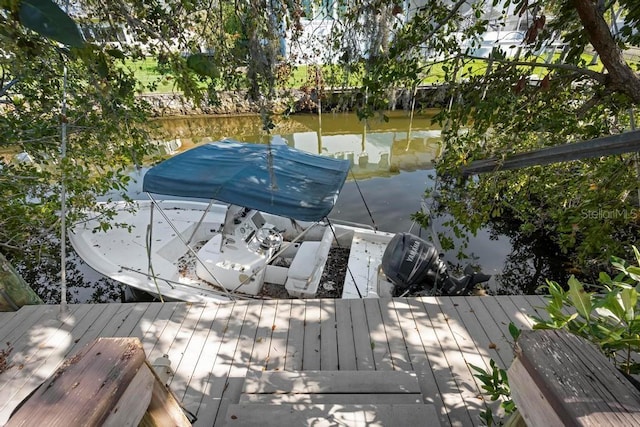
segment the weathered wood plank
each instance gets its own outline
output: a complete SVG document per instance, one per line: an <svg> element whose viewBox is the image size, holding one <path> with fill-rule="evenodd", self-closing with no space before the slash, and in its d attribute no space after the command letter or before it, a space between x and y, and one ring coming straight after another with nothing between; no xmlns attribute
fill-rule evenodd
<svg viewBox="0 0 640 427"><path fill-rule="evenodd" d="M16 312L4 313L0 313L2 324L0 327L0 335L2 343L17 341L22 334L27 330L30 325L35 323L49 312L59 312L59 306L45 305L43 306L24 306Z"/></svg>
<svg viewBox="0 0 640 427"><path fill-rule="evenodd" d="M147 354L148 360L152 361L161 356L167 354L179 331L183 322L195 304L189 303L177 305L175 309L171 311L171 317L165 322L161 322L160 325L162 329L158 331L154 344L150 351Z"/></svg>
<svg viewBox="0 0 640 427"><path fill-rule="evenodd" d="M321 307L321 347L320 368L323 370L337 370L339 366L337 336L337 328L335 300L329 299L324 299L320 301Z"/></svg>
<svg viewBox="0 0 640 427"><path fill-rule="evenodd" d="M225 415L228 404L238 402L242 387L243 380L246 375L255 341L263 306L263 301L247 302L247 310L241 328L235 351L229 363L229 370L224 384L219 384L215 391L216 395L220 391L221 400L220 398L218 411L215 417L214 425L221 423ZM224 386L220 389L220 385Z"/></svg>
<svg viewBox="0 0 640 427"><path fill-rule="evenodd" d="M516 349L517 359L508 371L513 397L526 421L535 425L556 418L565 425L596 425L601 426L640 425L640 391L632 385L592 343L565 331L551 330L523 331L518 340Z"/></svg>
<svg viewBox="0 0 640 427"><path fill-rule="evenodd" d="M329 404L338 403L361 404L423 404L423 395L419 393L362 393L358 394L352 393L305 393L285 394L281 393L265 394L261 393L257 394L243 393L240 398L240 403L260 403L277 404L288 403L311 404Z"/></svg>
<svg viewBox="0 0 640 427"><path fill-rule="evenodd" d="M8 422L7 426L32 425L100 425L105 421L134 377L145 360L144 351L138 339L118 338L102 339L94 341L65 363L33 394ZM147 406L151 396L151 388L149 390ZM140 400L146 400L141 394ZM59 404L57 409L51 409Z"/></svg>
<svg viewBox="0 0 640 427"><path fill-rule="evenodd" d="M288 328L291 312L291 300L282 299L277 301L273 331L266 363L265 369L270 370L284 370L287 356L287 341L289 332Z"/></svg>
<svg viewBox="0 0 640 427"><path fill-rule="evenodd" d="M21 341L16 343L17 351L11 353L8 360L9 367L2 375L3 380L0 384L0 412L7 416L6 409L16 406L23 399L36 387L54 372L60 363L64 360L73 341L71 332L77 325L80 329L84 328L82 320L92 307L85 305L75 307L69 310L63 318L57 320L55 312L48 312L50 318L44 317L39 319L40 324L21 337Z"/></svg>
<svg viewBox="0 0 640 427"><path fill-rule="evenodd" d="M154 427L163 426L186 427L191 426L190 422L186 417L175 396L166 386L161 383L160 378L154 376L155 380L153 385L151 401L143 418L139 423L139 427ZM147 369L152 370L147 363L145 363ZM126 425L125 423L121 423L120 426Z"/></svg>
<svg viewBox="0 0 640 427"><path fill-rule="evenodd" d="M101 425L101 427L133 427L138 426L144 417L152 400L154 385L156 378L151 368L143 362L137 371L133 379L127 384L120 384L123 391L118 390L119 397L114 407L110 410L107 418Z"/></svg>
<svg viewBox="0 0 640 427"><path fill-rule="evenodd" d="M110 336L115 337L129 337L137 327L144 314L151 304L148 302L144 302L140 303L126 304L131 306L131 309L121 323L117 328Z"/></svg>
<svg viewBox="0 0 640 427"><path fill-rule="evenodd" d="M248 369L253 370L261 371L265 369L268 362L269 350L271 345L271 341L274 329L277 304L277 300L268 300L263 302L262 309L257 327L253 349L250 355Z"/></svg>
<svg viewBox="0 0 640 427"><path fill-rule="evenodd" d="M480 325L482 326L490 341L488 346L490 355L494 360L502 360L504 364L501 368L506 368L513 358L513 353L511 347L510 340L507 340L502 330L504 326L497 323L492 314L482 301L483 299L487 298L491 299L492 297L475 296L477 297L467 297L465 301L476 316ZM494 303L493 308L496 308Z"/></svg>
<svg viewBox="0 0 640 427"><path fill-rule="evenodd" d="M320 300L309 300L306 302L304 332L304 338L302 364L302 370L313 370L320 369L321 363L321 324L320 326L321 313Z"/></svg>
<svg viewBox="0 0 640 427"><path fill-rule="evenodd" d="M465 297L439 297L438 300L440 309L445 319L448 319L447 324L450 329L450 335L457 344L466 364L471 364L485 369L489 367L488 360L489 359L487 349L477 346L475 340L457 310L460 303L458 301ZM472 330L478 324L471 326ZM478 392L482 391L478 388ZM471 371L472 375L475 372Z"/></svg>
<svg viewBox="0 0 640 427"><path fill-rule="evenodd" d="M184 357L188 354L187 349L193 337L199 333L199 325L204 313L209 306L202 303L192 304L190 309L179 326L174 338L167 349L162 352L167 355L173 367L179 367L183 362ZM172 390L180 395L184 393L186 386L185 381L179 379L183 377L178 375L178 382L174 384L175 376L171 376L168 381ZM186 361L186 367L190 361Z"/></svg>
<svg viewBox="0 0 640 427"><path fill-rule="evenodd" d="M400 323L399 317L395 307L393 299L379 299L381 314L385 328L391 359L394 369L399 370L404 370L408 371L415 370L408 349L408 345Z"/></svg>
<svg viewBox="0 0 640 427"><path fill-rule="evenodd" d="M365 309L363 299L355 299L351 301L351 312L353 336L356 356L356 365L358 370L375 370L375 366L372 348L373 344L368 327Z"/></svg>
<svg viewBox="0 0 640 427"><path fill-rule="evenodd" d="M223 330L222 340L217 353L213 356L215 360L205 387L203 387L203 397L197 413L198 421L194 424L199 425L212 425L215 420L218 413L224 390L227 386L229 374L240 339L245 318L250 303L242 301L236 301L233 306L226 324Z"/></svg>
<svg viewBox="0 0 640 427"><path fill-rule="evenodd" d="M427 423L432 426L438 425L435 411L431 405L405 405L401 404L393 405L350 405L346 404L332 405L305 405L304 409L295 404L289 404L273 405L254 403L232 404L225 420L225 426L258 426L262 427L277 426L312 426L316 427L341 426L367 426L371 425L401 427L413 427Z"/></svg>
<svg viewBox="0 0 640 427"><path fill-rule="evenodd" d="M357 364L350 307L351 300L345 299L335 301L336 318L337 328L337 340L338 352L339 370L356 370Z"/></svg>
<svg viewBox="0 0 640 427"><path fill-rule="evenodd" d="M509 323L513 323L518 329L523 330L531 329L532 325L532 320L528 318L524 312L515 304L511 296L505 295L493 297L505 314L505 320L507 323L507 334L510 339L511 335L508 331Z"/></svg>
<svg viewBox="0 0 640 427"><path fill-rule="evenodd" d="M296 300L291 300L291 313L289 323L289 332L287 340L287 345L285 365L285 370L290 371L294 371L301 370L303 365L302 363L304 343L304 334L305 330L304 326L305 320L305 310L306 302L303 300Z"/></svg>
<svg viewBox="0 0 640 427"><path fill-rule="evenodd" d="M376 370L393 370L393 364L389 347L386 327L383 321L378 298L367 298L363 300L367 319L372 348L374 365Z"/></svg>
<svg viewBox="0 0 640 427"><path fill-rule="evenodd" d="M156 316L145 329L142 341L145 352L149 360L153 362L151 358L151 354L159 339L170 320L175 314L178 316L182 316L187 307L185 303L169 302L160 303L162 307Z"/></svg>
<svg viewBox="0 0 640 427"><path fill-rule="evenodd" d="M484 363L480 367L488 368L488 360L493 359L502 366L506 366L500 357L499 353L493 352L490 347L492 341L488 336L483 325L482 325L474 312L467 303L467 297L456 297L451 299L453 310L448 306L442 307L443 311L450 317L459 319L470 337L474 341L478 354L482 356Z"/></svg>
<svg viewBox="0 0 640 427"><path fill-rule="evenodd" d="M458 352L457 345L451 343L451 339L448 335L450 332L445 319L439 308L439 302L437 298L420 298L418 301L422 304L428 322L420 330L420 335L438 387L442 397L450 423L454 425L471 426L477 423L466 409L466 397L461 387L464 383L468 386L466 380L467 376L459 369L460 357L459 353L455 356L449 352ZM467 368L462 359L465 369ZM459 377L462 373L463 379Z"/></svg>
<svg viewBox="0 0 640 427"><path fill-rule="evenodd" d="M394 300L395 309L400 321L401 329L408 347L414 369L418 375L421 388L426 403L432 403L435 407L441 423L447 425L451 425L452 417L450 413L452 409L461 405L462 399L454 385L446 360L441 353L440 345L434 332L432 323L425 309L425 304L437 304L437 300L433 298L408 298Z"/></svg>
<svg viewBox="0 0 640 427"><path fill-rule="evenodd" d="M545 165L560 162L634 152L640 151L640 131L632 130L624 133L550 147L512 155L505 159L501 158L492 158L473 161L467 166L462 169L463 175L469 175L504 170L508 170L537 165Z"/></svg>
<svg viewBox="0 0 640 427"><path fill-rule="evenodd" d="M517 295L511 295L509 298L516 307L521 314L522 318L528 322L530 327L526 329L530 329L535 322L534 317L543 318L545 314L544 310L540 308L542 304L537 302L536 299L531 298L531 296Z"/></svg>
<svg viewBox="0 0 640 427"><path fill-rule="evenodd" d="M202 352L209 334L213 326L219 307L217 304L199 304L203 308L195 325L191 326L185 321L181 329L192 328L193 333L188 342L182 349L176 347L172 347L168 354L171 362L173 371L182 373L180 375L174 376L170 382L171 390L178 396L183 396L186 392L188 385L191 381L198 362L203 357ZM181 350L182 356L177 358L173 355ZM197 309L194 314L198 312Z"/></svg>
<svg viewBox="0 0 640 427"><path fill-rule="evenodd" d="M234 307L233 302L219 304L213 324L209 331L200 356L194 369L188 381L183 395L177 394L178 398L182 398L182 403L191 413L198 413L202 401L210 396L212 385L215 381L222 381L216 376L222 376L221 372L215 370L215 364L219 354L223 354L222 345L229 326L229 320Z"/></svg>
<svg viewBox="0 0 640 427"><path fill-rule="evenodd" d="M142 341L147 332L149 328L153 323L159 314L163 307L163 303L155 302L149 304L148 308L144 312L138 323L132 330L129 336L138 338Z"/></svg>
<svg viewBox="0 0 640 427"><path fill-rule="evenodd" d="M363 393L420 393L420 388L415 373L402 371L377 371L373 373L365 371L314 371L284 372L268 371L257 373L246 378L242 391L244 393L264 393L268 394L275 393Z"/></svg>

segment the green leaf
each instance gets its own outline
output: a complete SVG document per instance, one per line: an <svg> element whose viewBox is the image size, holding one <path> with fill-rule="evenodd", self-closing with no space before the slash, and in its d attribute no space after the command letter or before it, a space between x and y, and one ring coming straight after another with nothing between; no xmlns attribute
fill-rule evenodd
<svg viewBox="0 0 640 427"><path fill-rule="evenodd" d="M217 78L219 75L219 71L214 59L211 55L206 54L202 53L191 54L187 59L187 67L188 67L199 75L204 77Z"/></svg>
<svg viewBox="0 0 640 427"><path fill-rule="evenodd" d="M516 325L512 322L510 322L508 327L511 335L514 340L517 340L521 333L521 330L515 326Z"/></svg>
<svg viewBox="0 0 640 427"><path fill-rule="evenodd" d="M570 290L569 288L568 296L572 304L576 309L579 314L586 319L589 319L592 307L591 299L591 295L585 291L583 285L572 275L569 279L568 283Z"/></svg>
<svg viewBox="0 0 640 427"><path fill-rule="evenodd" d="M46 37L54 40L71 47L79 47L83 46L85 42L76 24L60 7L50 0L24 0L20 3L19 16L20 22L26 27Z"/></svg>
<svg viewBox="0 0 640 427"><path fill-rule="evenodd" d="M636 281L640 281L640 267L634 266L628 266L626 270L627 274L634 280Z"/></svg>
<svg viewBox="0 0 640 427"><path fill-rule="evenodd" d="M625 321L632 321L635 317L635 308L637 304L638 300L638 294L636 290L632 288L627 288L622 290L621 295L622 304L624 308L625 312Z"/></svg>

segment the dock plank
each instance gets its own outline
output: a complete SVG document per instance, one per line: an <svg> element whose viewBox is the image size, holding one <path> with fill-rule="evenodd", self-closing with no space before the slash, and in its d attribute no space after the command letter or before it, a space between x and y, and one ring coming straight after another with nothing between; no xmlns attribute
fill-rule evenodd
<svg viewBox="0 0 640 427"><path fill-rule="evenodd" d="M178 394L178 398L182 400L183 405L192 413L197 413L203 400L210 395L210 391L213 382L218 380L214 377L214 367L222 345L224 337L229 325L229 320L234 306L233 302L217 304L217 309L213 323L207 332L205 341L196 365L187 380L185 389L183 394Z"/></svg>
<svg viewBox="0 0 640 427"><path fill-rule="evenodd" d="M201 304L203 309L200 314L197 322L193 327L193 333L183 349L182 357L176 359L170 349L169 358L172 364L171 369L176 372L180 372L183 374L178 376L173 376L170 382L171 390L179 396L183 396L186 392L188 385L191 381L195 370L199 360L203 358L202 352L217 315L219 309L219 305L211 305ZM177 348L173 348L174 353L180 350ZM190 326L183 324L182 329Z"/></svg>
<svg viewBox="0 0 640 427"><path fill-rule="evenodd" d="M247 373L255 343L263 307L263 301L255 301L251 302L246 302L247 306L246 314L242 323L238 340L233 356L228 362L229 370L224 383L219 383L217 387L216 394L220 391L220 398L218 411L214 418L214 424L221 423L226 413L227 407L230 403L238 402L244 380ZM220 385L224 386L220 390Z"/></svg>
<svg viewBox="0 0 640 427"><path fill-rule="evenodd" d="M285 365L285 370L290 371L297 371L302 369L303 363L302 365L304 342L304 331L306 301L297 299L291 301L291 312L289 322L289 332L287 340L287 345Z"/></svg>
<svg viewBox="0 0 640 427"><path fill-rule="evenodd" d="M355 370L357 366L354 338L353 335L351 313L350 309L351 301L346 299L344 299L335 301L336 311L337 335L337 340L339 367L340 370Z"/></svg>
<svg viewBox="0 0 640 427"><path fill-rule="evenodd" d="M433 345L439 346L441 350L438 360L440 365L439 369L444 377L449 376L447 380L449 391L444 397L451 399L453 404L449 404L449 417L453 425L475 425L479 422L469 412L468 408L477 408L482 401L478 396L475 380L472 375L456 342L451 335L451 331L448 324L452 319L447 318L440 309L440 302L438 298L431 301L423 301L423 305L430 320L433 333L432 339Z"/></svg>
<svg viewBox="0 0 640 427"><path fill-rule="evenodd" d="M333 301L329 299L324 299L320 301L321 307L321 349L320 366L322 370L337 370L339 367L337 337L337 330L338 326L336 318L336 307Z"/></svg>
<svg viewBox="0 0 640 427"><path fill-rule="evenodd" d="M462 400L455 393L451 386L450 372L442 368L447 364L442 361L439 344L435 338L431 322L424 307L423 299L403 298L393 300L394 311L398 316L398 330L404 338L413 369L417 374L422 393L425 398L425 403L433 404L437 413L441 424L450 426L450 407L455 407ZM427 298L427 303L436 300Z"/></svg>
<svg viewBox="0 0 640 427"><path fill-rule="evenodd" d="M19 394L7 397L2 391L9 381L14 390L27 394L52 372L63 359L99 336L130 336L140 338L149 360L170 352L174 376L171 383L172 389L188 410L198 415L197 425L220 425L225 418L226 408L241 401L243 380L251 368L256 372L329 371L371 373L371 369L381 372L415 371L424 403L434 404L441 425L478 425L478 413L484 407L474 398L482 393L467 364L486 363L492 358L506 366L513 358L507 324L515 319L524 328L532 325L526 316L531 313L544 314L542 296L486 296L481 297L434 297L354 300L308 300L252 301L200 304L174 302L85 305L69 305L70 320L62 323L58 317L59 306L29 306L15 313L0 313L0 330L5 338L11 338L25 365L16 378L14 370L0 373L0 418L5 420L19 401ZM308 404L333 404L332 397L320 396L311 401L307 395ZM365 398L359 393L350 393L359 405Z"/></svg>
<svg viewBox="0 0 640 427"><path fill-rule="evenodd" d="M476 316L480 325L482 326L490 341L488 346L490 356L495 360L501 360L506 364L500 367L505 369L513 358L513 354L510 345L510 341L506 339L502 329L505 326L498 324L485 304L482 303L482 299L487 298L483 296L476 296L472 297L467 297L465 301ZM489 299L494 299L494 297L489 297ZM493 307L495 310L495 302Z"/></svg>
<svg viewBox="0 0 640 427"><path fill-rule="evenodd" d="M275 317L269 350L267 357L265 370L278 370L283 371L285 368L287 353L287 342L289 333L288 328L292 305L290 300L287 299L277 300Z"/></svg>
<svg viewBox="0 0 640 427"><path fill-rule="evenodd" d="M420 393L421 390L418 383L416 374L412 372L398 371L380 371L373 374L366 371L312 371L286 372L266 371L249 376L245 381L242 391L244 393L258 394L289 393L294 394L301 393L306 394L315 393Z"/></svg>
<svg viewBox="0 0 640 427"><path fill-rule="evenodd" d="M222 342L216 355L213 367L207 380L206 386L203 391L203 398L197 412L198 421L194 424L197 426L210 426L216 418L218 413L223 393L227 387L229 374L232 366L237 347L241 337L242 329L247 311L249 307L249 303L242 301L236 301L233 305L226 324L223 330Z"/></svg>
<svg viewBox="0 0 640 427"><path fill-rule="evenodd" d="M320 300L308 300L306 304L304 328L302 367L303 370L315 370L320 369L321 363L321 311Z"/></svg>
<svg viewBox="0 0 640 427"><path fill-rule="evenodd" d="M383 320L378 298L368 298L363 300L365 309L372 348L374 365L376 370L393 370L393 364L391 357L386 329Z"/></svg>
<svg viewBox="0 0 640 427"><path fill-rule="evenodd" d="M307 405L302 409L298 404L289 404L273 405L254 403L233 404L224 426L241 426L245 427L254 426L266 427L273 426L311 426L318 427L341 426L365 426L369 425L401 427L412 427L423 424L427 420L435 418L434 409L429 405L406 405L402 404L380 405L351 405L347 404L333 405L329 404Z"/></svg>
<svg viewBox="0 0 640 427"><path fill-rule="evenodd" d="M368 326L365 308L363 299L356 299L351 302L351 313L353 336L356 358L356 365L358 370L375 370L375 366L373 354L373 350L374 342L372 341Z"/></svg>
<svg viewBox="0 0 640 427"><path fill-rule="evenodd" d="M390 355L395 370L415 370L411 359L406 340L393 299L380 299L379 302L381 314L385 328Z"/></svg>
<svg viewBox="0 0 640 427"><path fill-rule="evenodd" d="M260 371L265 370L268 362L269 350L271 346L271 340L275 328L277 300L268 300L263 302L259 320L257 327L253 349L250 356L248 370Z"/></svg>

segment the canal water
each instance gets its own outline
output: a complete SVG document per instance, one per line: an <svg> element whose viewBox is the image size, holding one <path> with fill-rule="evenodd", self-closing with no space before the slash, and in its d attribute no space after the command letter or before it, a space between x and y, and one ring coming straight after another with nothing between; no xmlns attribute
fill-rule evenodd
<svg viewBox="0 0 640 427"><path fill-rule="evenodd" d="M421 229L411 221L411 214L419 211L423 202L428 206L434 201L422 199L426 189L433 189L437 181L433 163L441 148L440 128L432 122L433 112L412 117L405 111L387 112L386 118L374 118L362 123L353 113L329 113L321 115L300 114L275 119L275 127L268 136L262 129L262 122L258 116L208 117L197 117L162 119L157 121L159 140L170 141L179 146L178 150L185 150L202 143L228 138L249 142L278 142L316 154L348 159L352 162L352 171L330 216L332 218L372 225L383 231L398 232L410 231L425 236L430 231ZM468 262L492 277L486 288L492 293L531 293L547 279L563 281L565 275L555 250L551 250L549 244L538 239L521 236L515 231L503 227L499 230L489 227L471 236L464 252L467 258L459 259L458 250L445 251L442 256L450 265L462 269ZM452 218L446 216L433 219L434 232L446 231L445 222ZM140 178L131 190L132 197L147 197L139 193ZM460 240L453 238L458 245Z"/></svg>

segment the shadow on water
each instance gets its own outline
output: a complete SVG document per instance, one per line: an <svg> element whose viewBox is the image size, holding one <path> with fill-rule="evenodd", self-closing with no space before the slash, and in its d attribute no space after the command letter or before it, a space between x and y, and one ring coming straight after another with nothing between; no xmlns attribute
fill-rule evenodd
<svg viewBox="0 0 640 427"><path fill-rule="evenodd" d="M276 120L270 139L310 152L350 160L352 164L352 171L330 216L334 218L376 226L380 230L395 232L411 231L424 237L426 232L413 225L411 214L419 211L425 190L434 187L433 161L440 153L440 129L431 123L432 114L416 116L412 121L407 113L398 111L388 113L388 121L372 120L365 124L352 113L323 114L321 125L316 115L297 115ZM563 267L563 258L553 244L542 236L525 236L518 232L517 225L506 222L492 224L470 237L464 253L470 258L459 260L458 249L444 252L443 257L449 264L460 267L470 263L493 277L486 288L490 293L531 294L549 278L565 284L567 274ZM178 118L158 120L158 137L180 142L180 151L205 142L229 138L250 142L265 142L259 116L242 116ZM120 285L110 284L119 291L79 292L76 299L81 302L100 300L106 295L120 295ZM445 217L434 218L434 229L438 232L446 232L445 223L449 218ZM133 198L145 196L138 191L142 183L136 182L131 190ZM102 287L105 279L96 279L95 273L88 272L92 276L86 281L97 283ZM86 266L79 265L80 270L91 270ZM463 241L454 239L459 245Z"/></svg>

